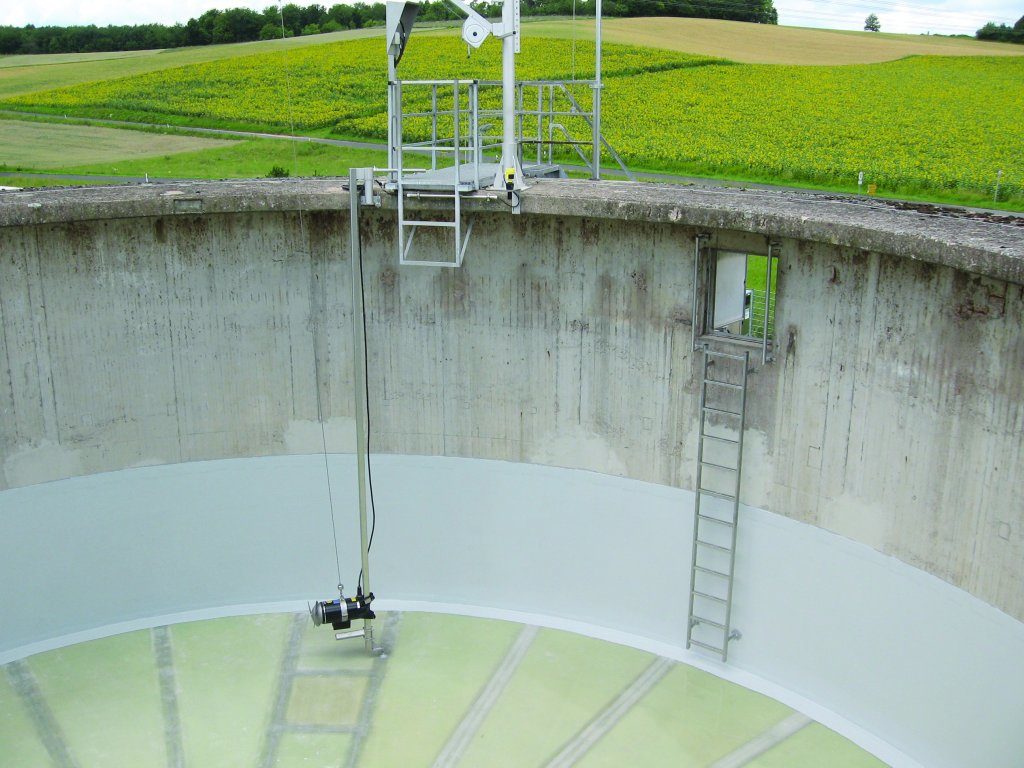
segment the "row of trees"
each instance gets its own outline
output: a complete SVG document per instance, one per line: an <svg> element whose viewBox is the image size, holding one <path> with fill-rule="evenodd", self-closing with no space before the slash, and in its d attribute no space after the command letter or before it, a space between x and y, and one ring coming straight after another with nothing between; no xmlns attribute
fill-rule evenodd
<svg viewBox="0 0 1024 768"><path fill-rule="evenodd" d="M22 27L0 26L0 55L141 50L251 41L293 36L305 35L382 25L386 14L384 2L369 4L359 2L352 5L335 4L329 8L318 4L303 7L295 4L267 7L261 12L245 8L209 11L185 23L171 26L157 24L122 26ZM607 16L669 16L718 18L773 24L777 23L777 13L771 0L603 0L603 13ZM528 16L569 15L574 11L574 0L522 0L521 13ZM442 0L422 0L418 18L424 21L456 20L460 16ZM479 0L473 5L485 16L501 16L501 0ZM576 0L575 11L580 16L593 16L595 0Z"/></svg>
<svg viewBox="0 0 1024 768"><path fill-rule="evenodd" d="M1017 43L1024 44L1024 15L1011 27L1006 24L997 24L990 22L976 32L976 38L982 40Z"/></svg>

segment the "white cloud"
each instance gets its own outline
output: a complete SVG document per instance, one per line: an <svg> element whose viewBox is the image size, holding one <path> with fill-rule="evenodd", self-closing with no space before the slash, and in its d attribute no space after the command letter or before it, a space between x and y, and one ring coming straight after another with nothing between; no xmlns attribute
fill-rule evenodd
<svg viewBox="0 0 1024 768"><path fill-rule="evenodd" d="M243 0L134 0L130 3L107 0L96 0L84 3L77 0L49 0L34 4L26 2L4 3L0 6L0 25L22 26L30 23L36 26L90 24L96 25L157 23L170 24L186 22L189 18L197 17L211 8L247 7L259 10L277 3L273 0L258 0L254 3ZM315 0L299 0L299 4L306 5Z"/></svg>
<svg viewBox="0 0 1024 768"><path fill-rule="evenodd" d="M878 14L884 31L918 33L926 32L971 34L987 21L1014 23L1022 11L1019 0L989 0L982 2L943 0L836 0L826 3L809 0L776 0L780 24L843 29L861 29L868 13ZM33 4L26 2L4 2L0 7L0 25L22 26L29 23L37 25L173 23L182 23L212 8L245 7L261 10L269 5L276 5L276 0L138 0L129 3L100 0L84 3L79 0L48 0ZM299 4L305 5L314 0L298 0Z"/></svg>
<svg viewBox="0 0 1024 768"><path fill-rule="evenodd" d="M829 3L813 2L809 0L776 0L775 5L779 13L779 24L840 29L861 30L868 14L873 13L879 17L883 32L958 34L972 34L988 21L1004 22L1012 25L1020 16L1022 10L1017 0L990 0L986 2L943 0L835 0Z"/></svg>

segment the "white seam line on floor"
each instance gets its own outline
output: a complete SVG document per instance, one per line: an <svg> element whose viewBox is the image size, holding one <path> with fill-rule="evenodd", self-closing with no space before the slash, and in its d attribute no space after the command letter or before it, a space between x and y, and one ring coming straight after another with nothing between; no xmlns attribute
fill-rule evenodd
<svg viewBox="0 0 1024 768"><path fill-rule="evenodd" d="M741 768L801 730L814 721L801 713L795 712L768 730L759 735L734 751L724 756L711 765L710 768Z"/></svg>
<svg viewBox="0 0 1024 768"><path fill-rule="evenodd" d="M660 656L646 668L607 708L598 715L562 748L555 758L548 763L547 768L566 768L573 765L579 760L604 736L660 681L675 664L672 660Z"/></svg>
<svg viewBox="0 0 1024 768"><path fill-rule="evenodd" d="M278 686L271 716L270 724L266 732L259 764L260 768L272 768L276 763L281 734L286 724L287 709L294 680L294 674L297 667L307 616L301 613L295 613L292 618L289 637L281 662L278 679Z"/></svg>
<svg viewBox="0 0 1024 768"><path fill-rule="evenodd" d="M379 694L385 674L386 660L393 650L400 617L399 613L393 612L387 614L382 622L380 638L382 649L373 661L358 720L354 730L345 764L346 768L354 768L358 765L371 728Z"/></svg>
<svg viewBox="0 0 1024 768"><path fill-rule="evenodd" d="M38 735L57 768L77 768L77 764L71 755L62 732L38 685L33 673L25 661L16 661L6 665L7 675L14 689L23 702L32 720Z"/></svg>
<svg viewBox="0 0 1024 768"><path fill-rule="evenodd" d="M152 642L158 672L167 759L169 768L184 768L185 764L180 715L178 703L175 673L169 626L152 628Z"/></svg>
<svg viewBox="0 0 1024 768"><path fill-rule="evenodd" d="M529 649L539 630L537 626L524 626L502 661L473 703L433 763L433 768L450 768L458 764L481 726L512 678Z"/></svg>

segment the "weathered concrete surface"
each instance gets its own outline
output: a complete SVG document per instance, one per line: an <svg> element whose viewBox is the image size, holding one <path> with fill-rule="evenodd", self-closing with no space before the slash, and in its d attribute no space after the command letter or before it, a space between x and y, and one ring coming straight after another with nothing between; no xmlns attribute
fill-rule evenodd
<svg viewBox="0 0 1024 768"><path fill-rule="evenodd" d="M639 220L743 231L774 237L788 237L882 252L926 261L1024 284L1024 217L1011 213L986 216L1008 223L999 223L965 209L935 207L931 214L905 210L885 201L838 195L804 194L792 191L691 188L675 185L563 180L537 182L523 199L523 212L547 215ZM0 226L181 214L277 210L340 210L347 207L346 179L253 180L35 191L0 195ZM491 194L483 193L466 205L469 210L504 210ZM385 197L385 207L394 207L393 199Z"/></svg>
<svg viewBox="0 0 1024 768"><path fill-rule="evenodd" d="M743 501L833 530L929 571L1024 619L1024 468L1020 436L1024 430L1024 228L770 193L760 194L569 182L540 185L524 198L524 216L480 212L464 269L398 268L391 212L368 211L363 219L374 451L504 459L582 468L691 489L695 464L697 390L690 314L695 235L709 231L713 246L764 251L767 237L781 241L778 311L779 360L752 375ZM331 450L352 448L350 316L346 194L337 181L195 184L176 196L152 187L21 193L0 198L0 311L3 317L0 424L4 488L143 464L321 451L316 402L319 387ZM423 236L418 245L439 254L446 243Z"/></svg>

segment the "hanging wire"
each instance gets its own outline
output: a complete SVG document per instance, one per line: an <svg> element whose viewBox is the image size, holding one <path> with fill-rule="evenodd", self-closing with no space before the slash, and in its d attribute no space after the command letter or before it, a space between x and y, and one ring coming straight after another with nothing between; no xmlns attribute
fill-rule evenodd
<svg viewBox="0 0 1024 768"><path fill-rule="evenodd" d="M571 79L574 83L576 80L576 54L577 32L577 9L576 0L573 0L572 7L572 15L571 26L572 30L571 41L571 71L572 75Z"/></svg>
<svg viewBox="0 0 1024 768"><path fill-rule="evenodd" d="M285 66L284 70L286 81L285 96L291 137L295 137L295 124L292 97L293 85L291 63L289 54L294 49L288 48L285 53L285 59L289 66ZM282 41L286 41L287 33L281 0L278 0L278 7L281 24ZM293 166L292 171L294 175L298 176L297 151L297 142L292 141ZM300 230L302 212L300 207Z"/></svg>
<svg viewBox="0 0 1024 768"><path fill-rule="evenodd" d="M321 377L319 358L316 348L316 324L310 323L314 342L313 352L317 416L321 433L323 458L330 514L337 574L339 589L342 581L339 548L328 453L320 387ZM284 70L286 85L285 91L287 111L291 135L295 136L295 123L292 102L293 80L291 66L285 65ZM308 256L312 262L312 256L309 250L303 210L301 204L298 208L300 240ZM287 34L281 0L278 0L278 9L281 22L282 40L286 40ZM298 175L297 150L297 143L292 141L293 172ZM286 51L285 56L287 64L291 65L290 57Z"/></svg>
<svg viewBox="0 0 1024 768"><path fill-rule="evenodd" d="M367 316L365 298L365 283L363 275L363 265L362 248L358 252L360 283L359 287L360 293L361 319L363 330L362 338L363 346L363 379L366 425L366 437L365 446L367 482L371 514L371 528L367 545L367 556L371 550L375 531L376 517L372 475L371 452L371 421L369 405L368 345L367 338ZM358 593L362 593L363 577L363 571L361 567L357 584Z"/></svg>

